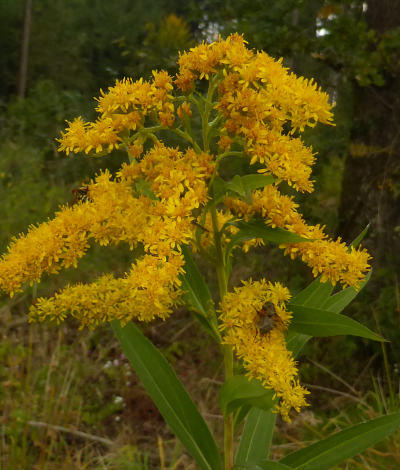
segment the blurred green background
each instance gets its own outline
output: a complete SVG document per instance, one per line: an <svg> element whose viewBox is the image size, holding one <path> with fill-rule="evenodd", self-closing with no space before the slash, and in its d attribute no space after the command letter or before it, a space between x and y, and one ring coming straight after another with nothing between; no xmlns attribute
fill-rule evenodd
<svg viewBox="0 0 400 470"><path fill-rule="evenodd" d="M400 254L400 1L248 0L146 0L51 0L0 0L0 248L3 253L12 237L53 215L57 207L74 199L71 191L102 168L117 169L124 157L118 153L95 160L82 155L68 157L57 152L56 138L69 120L81 114L86 120L94 118L94 96L124 76L149 78L152 70L164 68L174 75L178 51L188 49L201 40L210 41L233 32L243 33L250 46L283 60L296 74L315 79L335 102L335 127L317 128L305 133L305 139L319 155L314 169L315 193L297 197L307 222L325 224L327 232L350 243L368 224L372 225L363 243L373 256L373 278L346 313L389 339L385 347L360 338L344 337L314 341L307 349L308 360L300 363L302 381L310 387L312 407L288 428L281 423L274 449L276 456L295 448L301 440L310 440L368 416L398 407L400 347ZM127 248L92 248L77 270L67 270L60 276L48 279L11 300L0 296L1 343L0 348L0 469L95 469L190 468L191 463L171 435L119 351L109 327L80 332L72 321L59 328L27 324L27 311L34 295L50 295L68 282L89 280L106 271L123 273L130 261ZM178 311L170 321L147 326L148 335L165 353L217 432L222 426L214 394L222 373L216 349L185 311ZM269 246L236 261L234 284L256 272L287 284L295 293L313 278L306 267L283 257L281 251ZM400 451L395 437L377 452L352 461L347 468L400 468Z"/></svg>

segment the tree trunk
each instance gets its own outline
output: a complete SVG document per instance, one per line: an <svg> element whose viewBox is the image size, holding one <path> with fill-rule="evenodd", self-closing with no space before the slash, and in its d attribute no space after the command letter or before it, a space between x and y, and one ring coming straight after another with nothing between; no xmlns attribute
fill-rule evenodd
<svg viewBox="0 0 400 470"><path fill-rule="evenodd" d="M26 93L27 83L27 78L28 62L29 52L30 30L32 14L32 0L25 0L24 7L24 18L22 40L20 67L18 85L18 98L24 98Z"/></svg>
<svg viewBox="0 0 400 470"><path fill-rule="evenodd" d="M374 86L360 87L355 79L354 90L354 102L356 106L351 134L351 146L345 165L340 210L339 232L347 242L352 240L367 224L371 223L370 235L365 243L374 258L374 267L383 266L388 260L392 262L400 259L400 87L400 77L389 70L385 72L385 84L381 87ZM368 26L380 34L393 28L400 26L400 0L369 0L366 14Z"/></svg>

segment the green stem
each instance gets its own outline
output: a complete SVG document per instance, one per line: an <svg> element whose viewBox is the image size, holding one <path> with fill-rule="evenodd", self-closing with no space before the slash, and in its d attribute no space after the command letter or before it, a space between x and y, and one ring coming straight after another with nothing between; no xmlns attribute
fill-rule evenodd
<svg viewBox="0 0 400 470"><path fill-rule="evenodd" d="M227 293L227 281L225 265L225 256L222 248L221 233L219 229L217 210L215 205L211 205L211 213L214 235L215 249L216 247L217 262L216 267L218 282L220 296L221 302ZM230 470L233 466L233 421L232 414L229 414L224 417L224 448L225 470ZM225 373L225 380L227 380L233 376L233 352L230 345L223 345Z"/></svg>
<svg viewBox="0 0 400 470"><path fill-rule="evenodd" d="M219 81L217 76L210 80L207 95L205 102L204 110L201 114L202 122L203 144L204 151L209 152L209 142L208 135L211 128L209 122L210 114L212 110L213 106L213 96Z"/></svg>
<svg viewBox="0 0 400 470"><path fill-rule="evenodd" d="M213 183L218 171L219 165L222 159L228 156L243 156L243 152L231 151L227 151L217 156L215 162L215 166L213 172L213 173L208 184L208 189L210 194Z"/></svg>
<svg viewBox="0 0 400 470"><path fill-rule="evenodd" d="M192 136L191 136L186 132L185 132L180 129L176 128L174 129L170 129L185 140L192 144L194 149L197 153L201 153L202 151L200 147L197 143Z"/></svg>
<svg viewBox="0 0 400 470"><path fill-rule="evenodd" d="M233 466L233 416L231 412L228 415L224 417L224 452L225 470L231 470ZM233 377L233 354L232 349L230 345L224 345L224 354L225 376L226 380L231 377Z"/></svg>

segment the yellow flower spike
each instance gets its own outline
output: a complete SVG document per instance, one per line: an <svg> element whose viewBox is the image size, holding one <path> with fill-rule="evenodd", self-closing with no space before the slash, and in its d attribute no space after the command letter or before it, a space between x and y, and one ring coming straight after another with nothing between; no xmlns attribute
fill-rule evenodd
<svg viewBox="0 0 400 470"><path fill-rule="evenodd" d="M87 326L92 329L100 324L116 319L120 320L123 325L134 319L147 322L159 317L165 319L170 315L180 295L178 275L182 273L183 259L179 253L175 253L167 260L147 255L135 263L129 273L124 278L116 279L111 275L103 276L95 282L90 284L77 284L73 286L68 286L50 299L39 298L30 309L30 321L41 321L50 320L59 324L69 315L78 319L81 323L81 327Z"/></svg>
<svg viewBox="0 0 400 470"><path fill-rule="evenodd" d="M269 226L282 228L315 241L279 245L292 259L300 257L312 270L314 276L322 275L323 282L328 280L335 284L339 282L345 287L349 286L357 288L370 269L369 261L371 257L366 250L357 250L353 248L349 251L348 247L339 239L335 241L329 239L320 226L308 226L297 210L298 205L294 202L292 197L281 195L277 187L273 185L269 185L262 190L252 192L252 203L248 204L244 201L231 198L225 198L224 203L232 212L247 220L254 216L261 215ZM246 244L242 247L246 251L250 245Z"/></svg>
<svg viewBox="0 0 400 470"><path fill-rule="evenodd" d="M190 162L194 155L190 150L183 154L173 149L171 164L177 159L176 163L181 165L182 171L180 178L187 181L186 185L191 190L175 188L173 194L165 194L165 202L154 203L147 196L138 198L133 195L130 179L123 178L113 181L109 172L102 173L88 187L88 202L62 208L51 221L46 222L37 227L31 227L26 235L13 240L8 251L0 260L0 288L11 294L18 292L25 283L39 281L43 273L56 273L63 267L76 266L78 261L86 253L91 239L103 246L127 242L132 249L139 243L145 243L150 253L166 258L172 254L179 243L187 243L192 239L194 230L191 213L201 201L207 202L207 187L204 181L204 167L197 167L197 172L191 169ZM160 197L168 186L169 165L158 164L150 174L168 172L163 181L154 184L154 189ZM203 158L205 164L211 157L204 153ZM170 150L163 147L164 154L169 155ZM144 167L149 162L144 159ZM208 171L212 171L211 165Z"/></svg>
<svg viewBox="0 0 400 470"><path fill-rule="evenodd" d="M307 405L305 397L309 392L299 385L297 377L297 367L291 353L286 347L284 332L290 322L291 314L285 309L285 304L290 298L289 290L279 283L273 284L264 280L243 282L242 286L227 294L221 304L221 327L224 334L223 342L232 346L238 357L242 360L249 377L258 379L267 388L273 389L280 400L275 410L281 413L283 419L290 422L289 413L291 407L298 411L303 407ZM274 316L271 327L268 332L261 332L259 326L261 312L266 304L271 304L274 311Z"/></svg>
<svg viewBox="0 0 400 470"><path fill-rule="evenodd" d="M22 286L27 282L34 282L39 281L43 273L53 274L58 272L61 266L65 267L76 266L77 262L85 253L89 246L87 236L91 222L85 213L86 202L72 208L64 207L57 214L54 220L42 223L39 227L31 226L27 234L12 240L7 253L0 258L0 288L11 295L20 291Z"/></svg>

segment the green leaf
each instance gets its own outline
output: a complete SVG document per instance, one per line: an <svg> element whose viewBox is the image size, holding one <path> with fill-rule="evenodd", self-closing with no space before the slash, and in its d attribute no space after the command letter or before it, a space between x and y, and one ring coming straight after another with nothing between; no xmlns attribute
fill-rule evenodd
<svg viewBox="0 0 400 470"><path fill-rule="evenodd" d="M258 220L254 220L249 222L240 221L232 224L239 228L239 230L236 234L232 236L231 240L226 249L226 258L228 258L233 248L237 245L247 240L258 238L260 238L268 242L273 242L278 244L285 243L290 243L309 242L313 240L304 238L298 235L283 229L277 228L272 228L267 226L264 221Z"/></svg>
<svg viewBox="0 0 400 470"><path fill-rule="evenodd" d="M286 337L286 345L288 350L292 352L294 358L297 358L305 345L312 337L312 336L301 334L289 329L288 333Z"/></svg>
<svg viewBox="0 0 400 470"><path fill-rule="evenodd" d="M226 182L221 178L220 177L216 177L213 182L212 187L212 193L213 199L211 203L216 204L227 194L228 190L226 186Z"/></svg>
<svg viewBox="0 0 400 470"><path fill-rule="evenodd" d="M321 308L327 300L331 294L333 290L333 285L329 281L325 282L321 282L319 277L312 282L292 299L292 303L298 305L305 305L316 308Z"/></svg>
<svg viewBox="0 0 400 470"><path fill-rule="evenodd" d="M258 408L252 408L247 417L243 432L235 458L235 466L245 466L252 463L256 464L262 460L268 458L273 435L274 425L275 425L276 415L270 411L262 410Z"/></svg>
<svg viewBox="0 0 400 470"><path fill-rule="evenodd" d="M239 175L235 175L231 181L227 182L226 183L226 189L234 192L243 197L247 196L246 195L246 189L243 183L242 179Z"/></svg>
<svg viewBox="0 0 400 470"><path fill-rule="evenodd" d="M353 426L332 436L293 453L280 460L280 463L287 465L297 470L325 470L330 469L336 465L362 452L388 436L400 427L400 413L394 413L389 415L377 418L373 420Z"/></svg>
<svg viewBox="0 0 400 470"><path fill-rule="evenodd" d="M346 316L329 311L290 303L288 307L294 314L289 327L290 330L307 335L318 337L323 337L341 335L352 335L367 338L378 341L386 341L382 337L376 334L358 322Z"/></svg>
<svg viewBox="0 0 400 470"><path fill-rule="evenodd" d="M233 421L234 428L235 428L245 419L249 412L251 408L251 406L249 405L243 405L235 411Z"/></svg>
<svg viewBox="0 0 400 470"><path fill-rule="evenodd" d="M211 317L207 318L201 314L193 310L189 311L194 318L200 325L212 338L218 342L222 341L220 340L222 339L218 336L217 329L217 323L216 319L215 322ZM211 324L212 323L216 326L213 328Z"/></svg>
<svg viewBox="0 0 400 470"><path fill-rule="evenodd" d="M196 319L209 334L218 341L219 341L218 335L216 333L218 327L212 299L208 286L192 257L190 249L186 246L182 244L181 248L185 261L184 271L185 269L185 274L180 276L182 283L182 288L184 292L183 298L188 308Z"/></svg>
<svg viewBox="0 0 400 470"><path fill-rule="evenodd" d="M145 388L167 423L199 466L205 470L221 470L221 462L218 448L209 429L192 400L169 364L160 352L143 334L138 327L131 323L122 328L119 322L115 320L110 323L119 341L125 354L136 372Z"/></svg>
<svg viewBox="0 0 400 470"><path fill-rule="evenodd" d="M353 241L351 244L352 247L356 248L361 242L364 238L368 231L370 227L370 224L368 224L358 236Z"/></svg>
<svg viewBox="0 0 400 470"><path fill-rule="evenodd" d="M321 308L337 313L340 313L359 293L365 286L369 280L373 272L369 272L364 281L361 282L358 290L351 287L349 287L328 298L323 304L322 302Z"/></svg>
<svg viewBox="0 0 400 470"><path fill-rule="evenodd" d="M245 199L251 201L251 192L256 189L262 188L275 182L275 178L271 175L253 174L249 174L243 176L235 175L231 181L225 181L219 177L215 178L213 185L213 194L215 203L219 202L226 194L236 194Z"/></svg>
<svg viewBox="0 0 400 470"><path fill-rule="evenodd" d="M256 189L262 188L275 182L276 180L273 176L269 175L259 174L247 174L242 177L243 186L248 190L252 191Z"/></svg>
<svg viewBox="0 0 400 470"><path fill-rule="evenodd" d="M243 405L250 405L267 410L273 407L276 402L274 398L274 391L265 389L258 380L253 380L249 381L245 376L240 375L236 375L227 380L220 389L219 396L221 407L224 415L231 413Z"/></svg>
<svg viewBox="0 0 400 470"><path fill-rule="evenodd" d="M151 188L151 183L142 178L138 178L135 182L135 191L141 195L148 197L153 200L157 199Z"/></svg>
<svg viewBox="0 0 400 470"><path fill-rule="evenodd" d="M292 303L298 305L305 305L316 308L321 308L339 313L346 306L351 302L370 279L371 273L369 273L364 281L360 285L358 291L352 288L349 288L331 297L334 287L331 282L327 281L325 282L321 282L321 276L316 279L292 299ZM352 243L351 245L355 247L361 242L368 230L369 224ZM336 303L339 305L338 299L340 299L340 304L344 304L340 311L337 306L333 309L327 307ZM345 299L348 300L345 304Z"/></svg>
<svg viewBox="0 0 400 470"><path fill-rule="evenodd" d="M186 245L182 245L181 247L185 262L184 271L185 269L185 274L181 276L182 287L185 292L184 299L194 310L206 316L208 316L209 309L213 309L213 301L207 284L193 259L190 249Z"/></svg>
<svg viewBox="0 0 400 470"><path fill-rule="evenodd" d="M283 464L279 462L267 460L262 460L264 461L261 461L256 464L252 464L242 467L238 467L238 470L242 468L248 470L291 470L294 468Z"/></svg>
<svg viewBox="0 0 400 470"><path fill-rule="evenodd" d="M320 307L329 297L333 289L333 285L329 282L322 283L319 278L317 278L293 298L292 302L298 305L301 305L315 307ZM288 350L290 350L296 359L305 345L305 344L313 337L307 334L298 333L293 329L289 327L289 330L286 339L286 343Z"/></svg>

